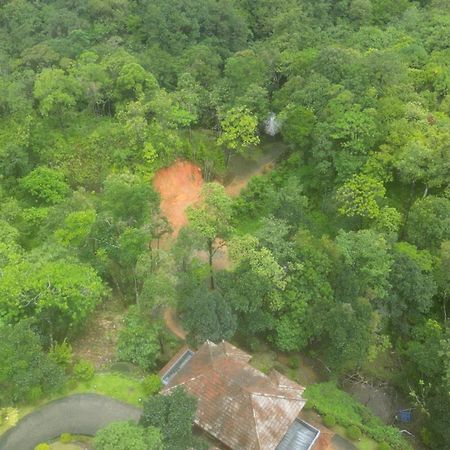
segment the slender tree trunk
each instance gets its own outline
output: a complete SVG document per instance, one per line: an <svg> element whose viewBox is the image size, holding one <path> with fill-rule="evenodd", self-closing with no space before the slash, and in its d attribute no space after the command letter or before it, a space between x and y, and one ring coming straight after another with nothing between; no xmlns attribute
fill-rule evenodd
<svg viewBox="0 0 450 450"><path fill-rule="evenodd" d="M227 149L226 159L225 163L227 168L228 167L231 156L231 151L228 147Z"/></svg>
<svg viewBox="0 0 450 450"><path fill-rule="evenodd" d="M209 262L210 270L210 286L211 290L214 290L215 288L214 278L213 265L213 243L212 239L208 239Z"/></svg>

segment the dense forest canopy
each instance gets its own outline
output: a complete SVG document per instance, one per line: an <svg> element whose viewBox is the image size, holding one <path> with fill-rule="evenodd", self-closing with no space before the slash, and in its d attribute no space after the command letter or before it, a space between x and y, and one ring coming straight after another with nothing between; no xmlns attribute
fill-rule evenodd
<svg viewBox="0 0 450 450"><path fill-rule="evenodd" d="M450 449L450 0L41 0L2 0L0 12L0 335L6 336L0 347L0 407L37 398L61 384L63 377L50 356L55 345L77 337L96 306L115 299L132 306L119 350L126 360L153 368L160 357L158 317L165 306L176 304L191 341L234 339L251 349L264 342L279 352L307 352L321 361L336 379L356 370L370 377L384 376L369 369L388 357L393 368L387 380L410 398L422 415L421 440L433 449ZM189 222L170 249L158 243L171 233L170 224L161 212L159 195L152 187L153 175L179 158L198 164L206 181L201 204L187 210ZM253 158L266 145L282 145L287 149L273 171L250 181L239 197L229 198L221 185L233 157ZM29 341L29 376L14 361L14 349L25 345ZM227 270L218 270L212 262L225 241L231 262ZM281 131L274 139L264 135L264 123L273 112ZM208 262L191 256L198 250L207 250ZM24 381L20 389L12 388L18 372Z"/></svg>

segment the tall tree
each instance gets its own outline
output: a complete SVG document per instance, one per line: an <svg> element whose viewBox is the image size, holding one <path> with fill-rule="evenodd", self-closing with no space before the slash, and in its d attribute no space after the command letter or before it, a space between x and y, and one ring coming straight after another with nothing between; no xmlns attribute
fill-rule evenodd
<svg viewBox="0 0 450 450"><path fill-rule="evenodd" d="M175 450L184 450L190 448L193 443L192 428L196 411L197 403L196 399L185 392L182 388L178 387L168 395L158 395L148 398L144 403L143 413L140 420L140 424L145 427L155 427L160 429L163 438L163 442L166 447Z"/></svg>
<svg viewBox="0 0 450 450"><path fill-rule="evenodd" d="M210 285L213 290L215 286L213 266L213 258L217 251L224 245L224 241L229 235L232 230L232 203L231 198L227 196L223 186L215 182L205 184L202 189L202 198L197 206L188 208L187 213L189 221L189 227L204 239L208 255L208 261L210 269Z"/></svg>

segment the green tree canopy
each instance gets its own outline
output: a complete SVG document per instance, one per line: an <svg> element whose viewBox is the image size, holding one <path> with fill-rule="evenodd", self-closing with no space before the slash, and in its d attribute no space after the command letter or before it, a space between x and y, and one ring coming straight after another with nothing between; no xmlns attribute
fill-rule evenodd
<svg viewBox="0 0 450 450"><path fill-rule="evenodd" d="M160 395L152 396L144 402L144 409L140 421L140 425L146 427L155 427L161 430L164 445L168 448L176 450L182 450L190 448L193 442L192 428L197 406L197 402L195 398L189 395L181 388L177 388L167 395Z"/></svg>

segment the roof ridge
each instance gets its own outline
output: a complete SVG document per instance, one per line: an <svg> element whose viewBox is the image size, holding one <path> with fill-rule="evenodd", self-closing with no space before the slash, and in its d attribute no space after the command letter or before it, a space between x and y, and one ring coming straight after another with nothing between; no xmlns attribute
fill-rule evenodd
<svg viewBox="0 0 450 450"><path fill-rule="evenodd" d="M288 400L297 401L301 401L304 400L300 397L296 398L296 397L285 396L281 394L274 394L255 392L249 392L250 395L255 396L267 397L271 397Z"/></svg>
<svg viewBox="0 0 450 450"><path fill-rule="evenodd" d="M252 414L254 421L255 432L259 449L261 449L262 448L260 439L258 431L258 427L256 415L255 407L254 407L252 395L250 393L250 399L252 407Z"/></svg>

